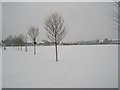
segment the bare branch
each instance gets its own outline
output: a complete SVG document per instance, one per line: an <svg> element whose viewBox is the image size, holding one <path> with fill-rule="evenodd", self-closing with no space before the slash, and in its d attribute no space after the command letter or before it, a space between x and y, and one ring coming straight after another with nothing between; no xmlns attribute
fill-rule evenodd
<svg viewBox="0 0 120 90"><path fill-rule="evenodd" d="M64 25L64 20L61 15L57 14L59 13L54 13L50 16L49 16L45 23L45 29L48 33L48 38L51 39L49 40L53 42L53 40L56 44L60 44L59 43L64 37L66 33L66 27Z"/></svg>
<svg viewBox="0 0 120 90"><path fill-rule="evenodd" d="M38 28L33 26L29 28L28 34L31 39L32 42L35 43L37 38L39 34Z"/></svg>

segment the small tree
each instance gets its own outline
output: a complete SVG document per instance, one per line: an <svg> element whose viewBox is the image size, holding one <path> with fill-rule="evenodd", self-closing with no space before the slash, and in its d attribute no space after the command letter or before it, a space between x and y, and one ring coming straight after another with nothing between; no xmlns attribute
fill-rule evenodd
<svg viewBox="0 0 120 90"><path fill-rule="evenodd" d="M39 34L38 28L33 26L32 25L30 29L29 27L28 35L29 35L34 46L34 56L36 53L36 47L37 41L36 41Z"/></svg>
<svg viewBox="0 0 120 90"><path fill-rule="evenodd" d="M57 13L53 13L52 15L48 17L45 23L45 30L49 33L47 34L49 39L49 40L53 42L55 44L56 56L56 61L58 61L58 57L57 46L64 37L66 33L66 27L64 25L64 20L61 15L60 15Z"/></svg>

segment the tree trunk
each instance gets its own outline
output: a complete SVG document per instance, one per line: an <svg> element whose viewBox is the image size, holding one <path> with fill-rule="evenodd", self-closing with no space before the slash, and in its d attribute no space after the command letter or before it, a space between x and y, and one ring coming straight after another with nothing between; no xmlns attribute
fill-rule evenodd
<svg viewBox="0 0 120 90"><path fill-rule="evenodd" d="M26 42L25 47L25 51L27 52L28 51L27 44L27 34L26 37L25 44Z"/></svg>
<svg viewBox="0 0 120 90"><path fill-rule="evenodd" d="M25 51L27 52L27 44L25 47Z"/></svg>
<svg viewBox="0 0 120 90"><path fill-rule="evenodd" d="M21 49L22 51L22 47L21 45Z"/></svg>
<svg viewBox="0 0 120 90"><path fill-rule="evenodd" d="M58 55L57 48L57 44L55 44L55 48L56 54L56 62L58 62Z"/></svg>
<svg viewBox="0 0 120 90"><path fill-rule="evenodd" d="M34 55L36 55L36 44L34 44Z"/></svg>

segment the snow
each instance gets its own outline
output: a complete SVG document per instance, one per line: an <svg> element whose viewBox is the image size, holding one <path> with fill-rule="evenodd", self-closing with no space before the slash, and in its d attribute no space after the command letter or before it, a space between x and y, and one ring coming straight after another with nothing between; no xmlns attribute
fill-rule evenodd
<svg viewBox="0 0 120 90"><path fill-rule="evenodd" d="M3 76L2 87L5 88L117 88L118 86L118 46L116 45L90 45L79 46L81 45L77 46L60 46L58 47L59 57L59 62L55 62L55 50L54 46L41 46L37 47L37 54L33 56L33 47L29 47L27 52L25 52L25 48L24 47L22 51L17 49L17 47L7 47L7 50L3 50L3 57L2 55L3 61Z"/></svg>

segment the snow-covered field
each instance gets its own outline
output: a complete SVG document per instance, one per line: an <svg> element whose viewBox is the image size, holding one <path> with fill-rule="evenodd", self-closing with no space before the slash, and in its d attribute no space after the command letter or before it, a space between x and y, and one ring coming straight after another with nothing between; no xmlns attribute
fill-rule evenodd
<svg viewBox="0 0 120 90"><path fill-rule="evenodd" d="M82 46L60 46L58 47L59 57L59 62L55 62L55 50L53 46L41 46L37 47L37 55L33 55L33 47L29 47L27 52L25 52L25 48L24 47L22 51L17 49L17 47L8 47L7 50L3 50L3 56L2 54L3 62L3 88L117 88L118 86L118 46L116 45L91 45L89 46L86 45Z"/></svg>

